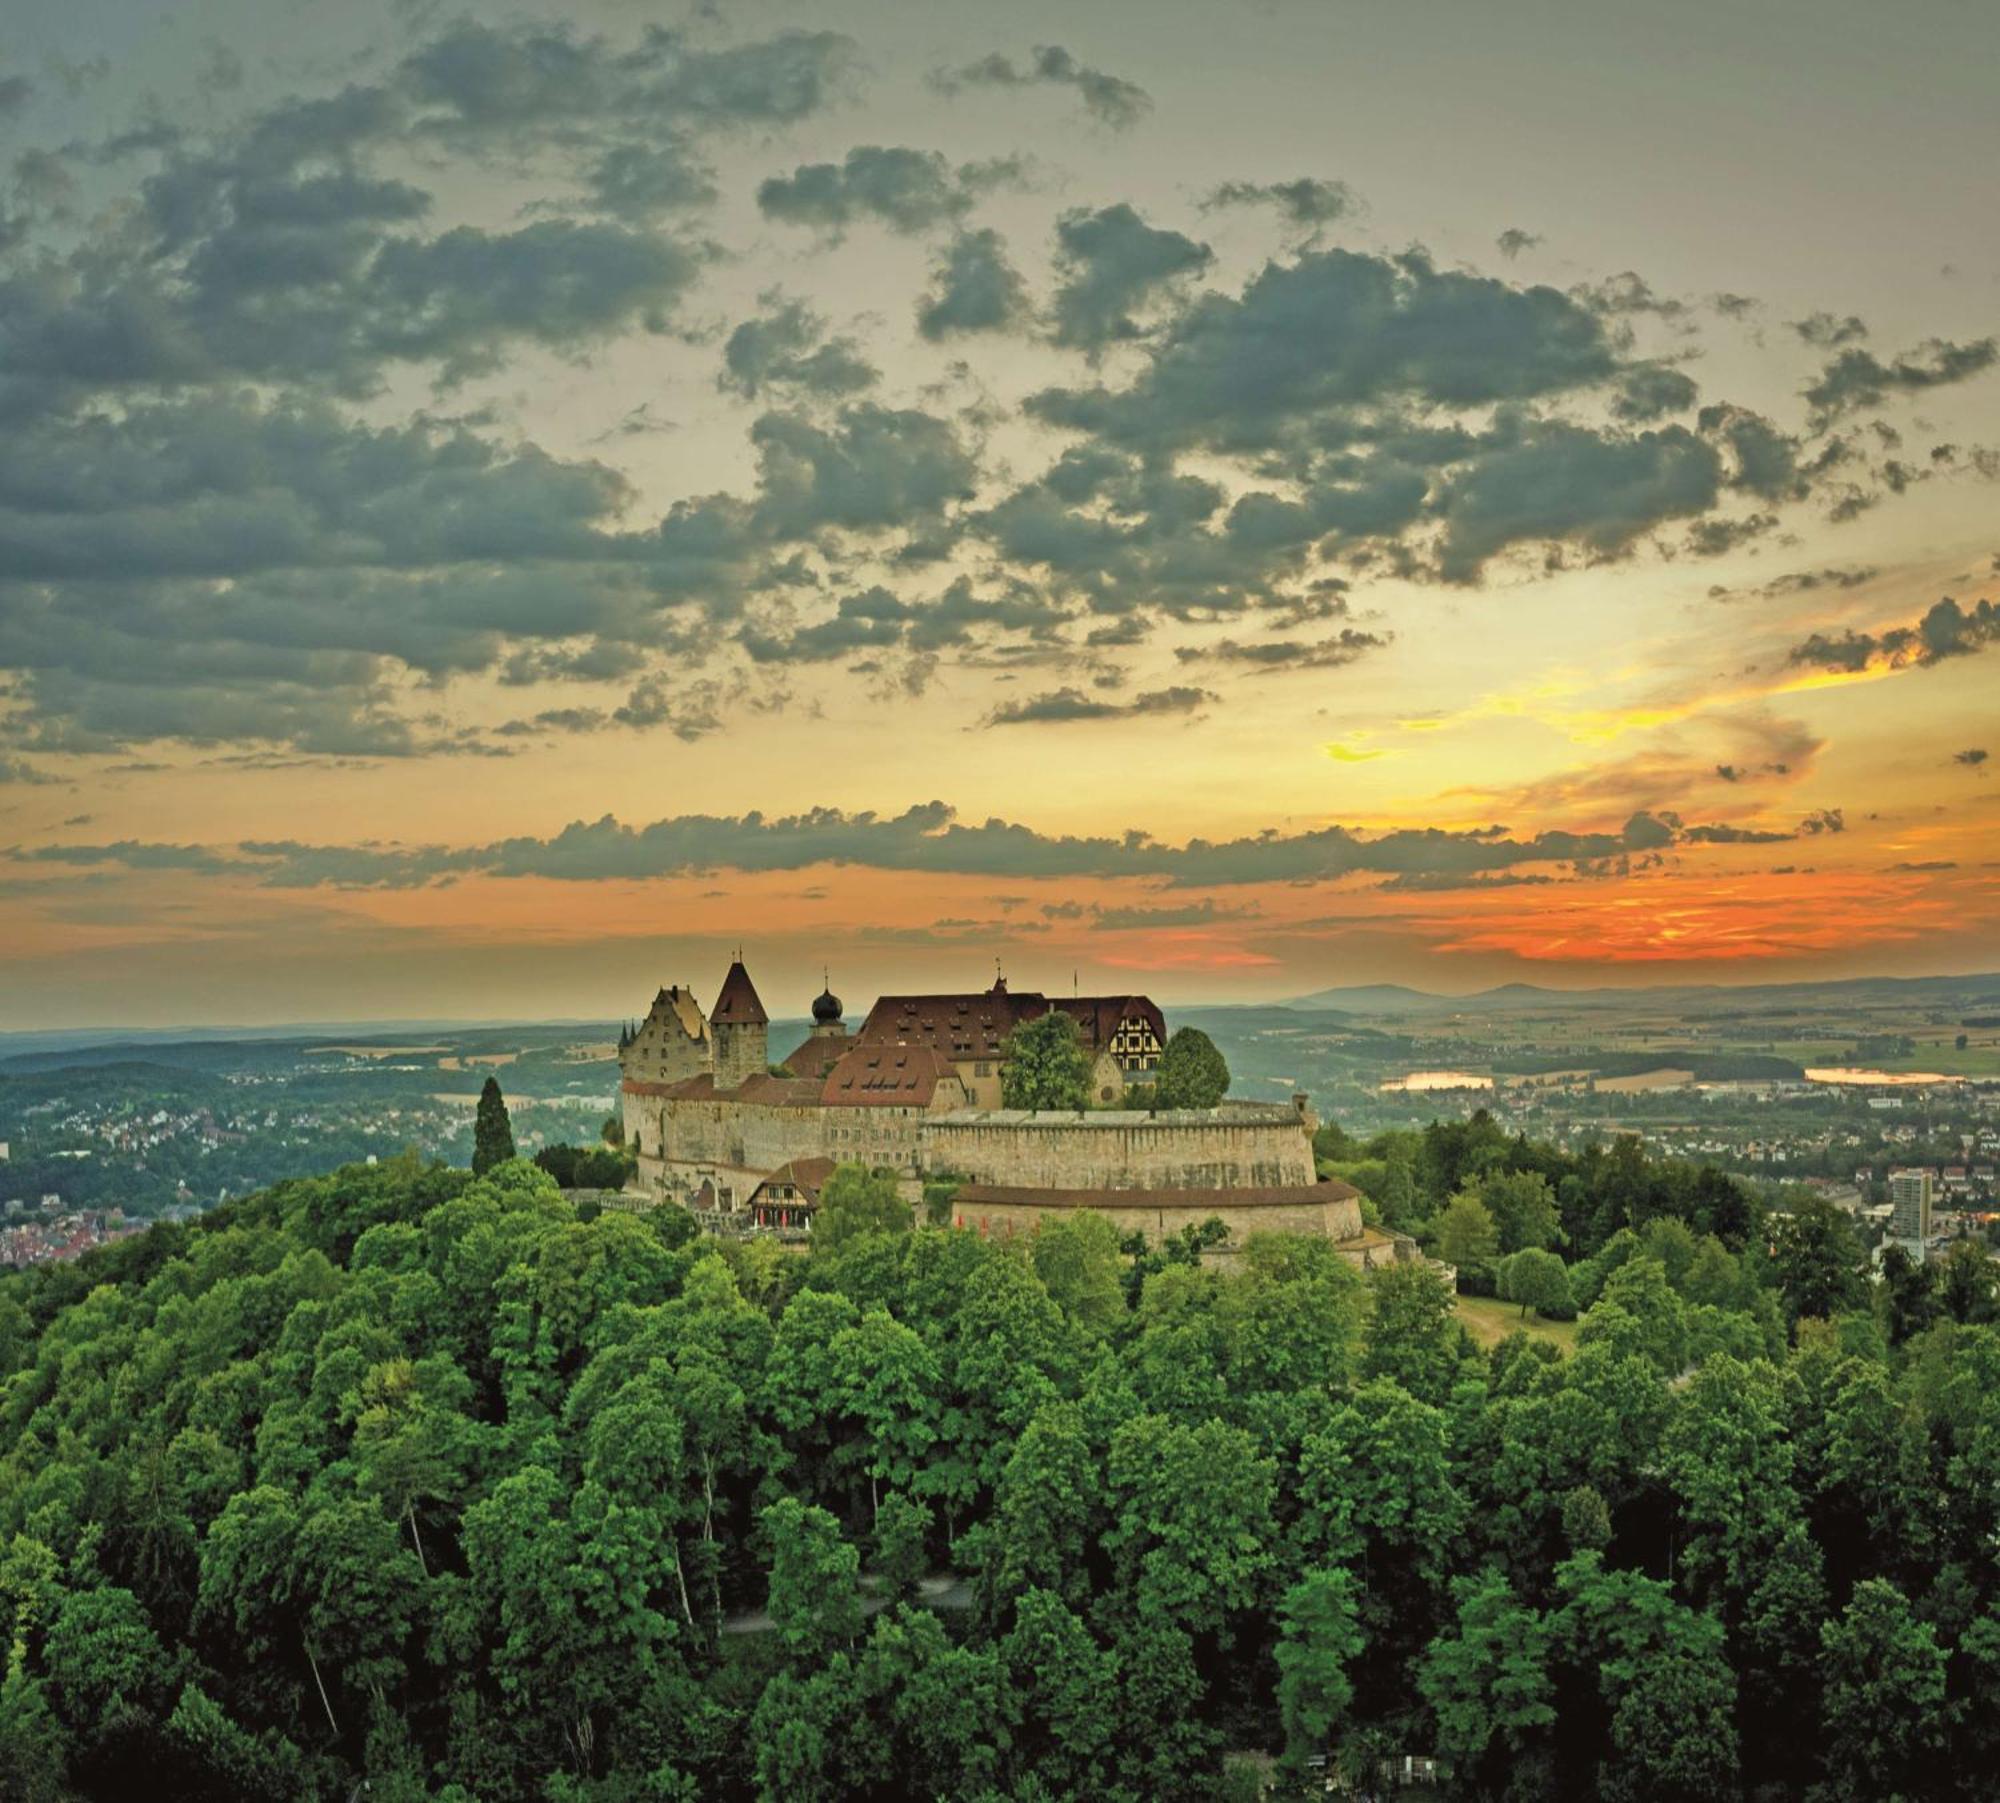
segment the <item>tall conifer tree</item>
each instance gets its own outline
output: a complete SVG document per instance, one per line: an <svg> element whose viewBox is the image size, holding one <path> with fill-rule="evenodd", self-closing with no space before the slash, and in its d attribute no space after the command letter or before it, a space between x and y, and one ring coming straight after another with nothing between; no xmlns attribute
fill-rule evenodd
<svg viewBox="0 0 2000 1803"><path fill-rule="evenodd" d="M475 1116L472 1168L475 1175L482 1175L497 1165L511 1159L516 1155L509 1114L497 1079L489 1075L482 1089Z"/></svg>

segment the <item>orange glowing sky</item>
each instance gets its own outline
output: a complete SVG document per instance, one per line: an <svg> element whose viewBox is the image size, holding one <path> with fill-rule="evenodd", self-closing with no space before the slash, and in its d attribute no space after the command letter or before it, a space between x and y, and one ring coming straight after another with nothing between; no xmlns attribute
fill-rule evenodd
<svg viewBox="0 0 2000 1803"><path fill-rule="evenodd" d="M482 9L450 25L384 0L273 23L246 0L84 9L29 0L0 69L0 717L0 1027L631 1014L668 980L710 989L740 942L775 1013L800 1013L827 965L843 993L983 982L1149 988L1167 1003L1285 997L1337 983L1754 981L2000 968L2000 530L1995 529L2000 272L1985 184L2000 134L1977 77L2000 50L1993 20L1937 0L1899 23L1832 5L1817 36L1702 0L1665 25L1563 4L1513 22L1277 1L1234 22L1232 68L1217 74L1205 6L935 7L751 5L644 35L619 5ZM1797 79L1750 102L1739 76L1781 50ZM1939 163L1934 118L1965 138Z"/></svg>

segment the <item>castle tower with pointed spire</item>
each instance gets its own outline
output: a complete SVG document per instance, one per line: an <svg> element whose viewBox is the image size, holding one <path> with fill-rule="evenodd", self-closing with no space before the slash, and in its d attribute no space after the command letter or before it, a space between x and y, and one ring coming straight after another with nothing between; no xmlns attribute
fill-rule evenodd
<svg viewBox="0 0 2000 1803"><path fill-rule="evenodd" d="M767 1031L769 1018L740 956L731 965L708 1021L713 1048L713 1078L717 1089L733 1088L749 1077L763 1075L768 1069Z"/></svg>

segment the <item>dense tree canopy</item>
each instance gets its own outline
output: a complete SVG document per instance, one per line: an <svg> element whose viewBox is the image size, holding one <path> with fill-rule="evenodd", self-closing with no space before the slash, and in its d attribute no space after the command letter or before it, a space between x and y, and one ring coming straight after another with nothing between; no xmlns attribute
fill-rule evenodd
<svg viewBox="0 0 2000 1803"><path fill-rule="evenodd" d="M1089 1215L1025 1241L914 1227L892 1184L853 1166L835 1174L810 1254L698 1236L682 1210L582 1218L544 1171L512 1159L477 1176L405 1160L274 1189L62 1266L0 1278L0 1795L10 1797L373 1798L616 1803L647 1797L1191 1798L1225 1795L1253 1752L1286 1794L1313 1794L1320 1755L1357 1773L1384 1754L1436 1753L1461 1797L1980 1796L2000 1751L1987 1699L2000 1679L2000 1341L1971 1278L1953 1278L1967 1312L1864 1280L1817 1218L1774 1256L1723 1192L1643 1160L1568 1170L1545 1148L1456 1140L1407 1161L1418 1193L1469 1213L1514 1295L1561 1277L1585 1309L1571 1354L1518 1335L1482 1353L1421 1261L1362 1277L1321 1240L1256 1239L1220 1271L1194 1235L1169 1250L1127 1244ZM1492 1177L1530 1168L1589 1240L1571 1270L1532 1243L1502 1254Z"/></svg>
<svg viewBox="0 0 2000 1803"><path fill-rule="evenodd" d="M1088 1106L1090 1095L1091 1058L1076 1021L1063 1011L1053 1008L1015 1027L1005 1041L1002 1089L1004 1105L1012 1109L1078 1110Z"/></svg>
<svg viewBox="0 0 2000 1803"><path fill-rule="evenodd" d="M1172 1032L1163 1051L1153 1087L1154 1105L1169 1109L1209 1109L1220 1103L1229 1091L1231 1079L1227 1063L1209 1036L1196 1028L1184 1026Z"/></svg>

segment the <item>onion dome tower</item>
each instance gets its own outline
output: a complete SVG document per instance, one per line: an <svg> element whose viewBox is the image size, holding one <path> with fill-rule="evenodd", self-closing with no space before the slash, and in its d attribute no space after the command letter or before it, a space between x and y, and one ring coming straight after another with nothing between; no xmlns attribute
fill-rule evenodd
<svg viewBox="0 0 2000 1803"><path fill-rule="evenodd" d="M832 1037L843 1033L843 1006L839 998L827 986L812 1003L811 1008L813 1022L812 1033L813 1037Z"/></svg>

